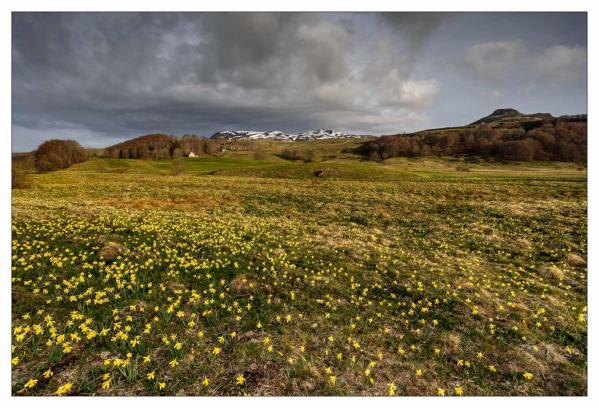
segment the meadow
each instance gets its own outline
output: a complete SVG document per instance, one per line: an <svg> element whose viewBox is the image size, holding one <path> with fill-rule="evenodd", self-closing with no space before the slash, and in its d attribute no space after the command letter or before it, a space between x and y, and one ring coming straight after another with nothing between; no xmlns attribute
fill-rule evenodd
<svg viewBox="0 0 599 408"><path fill-rule="evenodd" d="M287 161L270 154L263 160L254 160L249 153L230 152L222 156L185 159L185 174L171 175L175 162L95 158L62 171L33 175L31 188L12 190L12 395L523 395L587 395L587 170L571 163L469 163L448 159L392 159L384 163L362 162L322 142L323 159L310 163ZM456 171L457 163L469 171Z"/></svg>

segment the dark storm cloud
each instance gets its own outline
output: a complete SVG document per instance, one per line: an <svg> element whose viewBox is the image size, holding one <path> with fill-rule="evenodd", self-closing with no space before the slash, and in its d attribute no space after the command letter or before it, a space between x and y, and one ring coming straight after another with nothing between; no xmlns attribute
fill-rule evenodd
<svg viewBox="0 0 599 408"><path fill-rule="evenodd" d="M114 13L13 13L12 97L13 107L13 148L20 150L32 149L43 140L53 137L72 137L90 146L103 146L140 134L152 132L209 134L222 129L274 129L298 131L324 127L360 133L376 134L421 128L430 124L439 97L456 80L426 69L434 64L425 50L465 39L471 41L451 55L466 55L461 67L451 62L457 71L478 70L484 73L472 77L492 80L493 69L486 69L491 54L498 65L516 63L521 54L515 53L515 60L505 61L511 54L507 51L496 57L492 46L477 45L476 38L458 32L447 37L447 30L460 28L454 15L426 13ZM556 43L539 49L529 65L539 78L555 78L560 81L579 81L583 75L585 43L578 47ZM437 36L439 30L445 30L445 37ZM436 57L446 57L442 48ZM495 41L511 44L512 39Z"/></svg>
<svg viewBox="0 0 599 408"><path fill-rule="evenodd" d="M15 14L13 20L13 87L14 125L46 129L51 124L87 128L105 133L133 133L158 128L167 131L213 131L229 124L262 127L266 124L298 128L309 126L306 117L322 108L317 101L310 101L306 91L322 84L341 79L347 74L348 34L342 27L323 20L314 14L171 14L73 14ZM288 109L291 100L295 109Z"/></svg>
<svg viewBox="0 0 599 408"><path fill-rule="evenodd" d="M422 49L431 36L439 27L443 22L452 18L452 14L431 13L411 13L389 12L378 14L389 26L400 34L406 37L408 46L414 53Z"/></svg>

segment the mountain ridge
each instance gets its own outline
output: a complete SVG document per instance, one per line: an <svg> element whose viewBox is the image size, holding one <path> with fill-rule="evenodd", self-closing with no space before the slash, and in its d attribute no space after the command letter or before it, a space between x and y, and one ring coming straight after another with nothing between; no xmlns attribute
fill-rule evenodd
<svg viewBox="0 0 599 408"><path fill-rule="evenodd" d="M291 141L325 140L370 137L366 135L355 135L329 129L319 129L298 133L289 133L276 130L266 131L231 130L220 131L213 134L209 139L218 140L268 140Z"/></svg>

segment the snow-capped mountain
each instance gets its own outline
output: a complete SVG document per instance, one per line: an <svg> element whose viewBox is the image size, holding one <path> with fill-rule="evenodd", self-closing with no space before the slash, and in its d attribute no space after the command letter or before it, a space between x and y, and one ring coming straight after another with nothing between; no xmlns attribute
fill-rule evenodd
<svg viewBox="0 0 599 408"><path fill-rule="evenodd" d="M310 140L339 139L359 137L366 137L361 135L354 135L332 130L320 129L312 131L304 132L297 134L287 133L279 131L255 131L227 130L218 132L211 136L211 139L244 140L257 140L261 139L282 140L291 141Z"/></svg>

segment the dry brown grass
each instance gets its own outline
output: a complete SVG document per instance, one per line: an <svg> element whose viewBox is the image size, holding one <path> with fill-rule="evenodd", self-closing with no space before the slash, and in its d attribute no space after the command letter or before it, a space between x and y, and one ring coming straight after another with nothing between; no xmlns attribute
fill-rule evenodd
<svg viewBox="0 0 599 408"><path fill-rule="evenodd" d="M565 258L566 262L571 265L576 266L586 265L586 261L583 258L578 255L574 253L568 253Z"/></svg>

